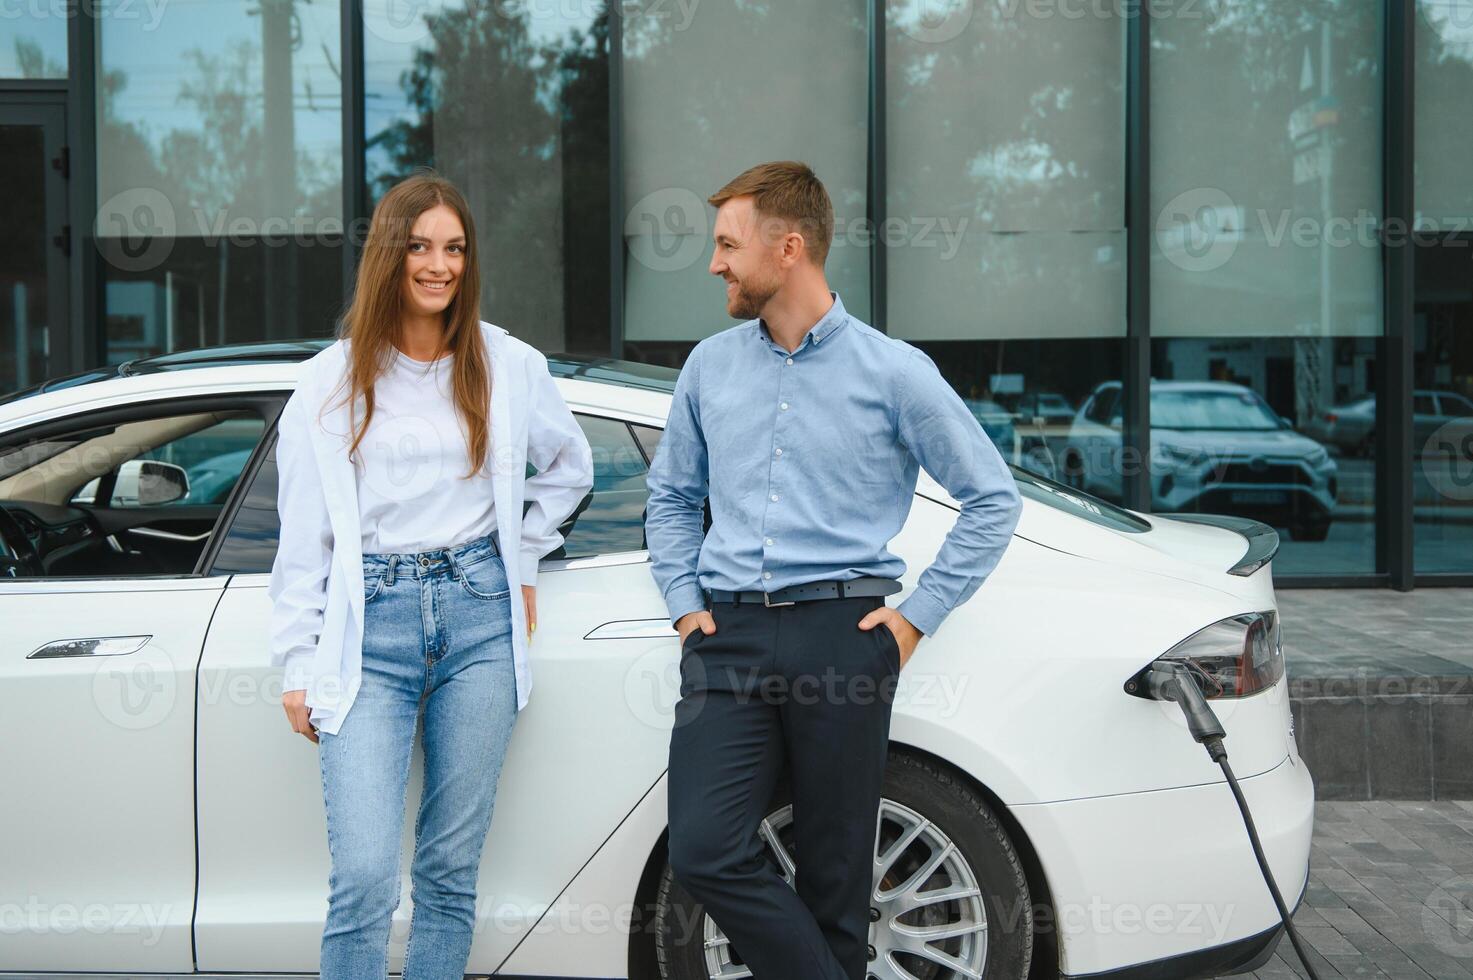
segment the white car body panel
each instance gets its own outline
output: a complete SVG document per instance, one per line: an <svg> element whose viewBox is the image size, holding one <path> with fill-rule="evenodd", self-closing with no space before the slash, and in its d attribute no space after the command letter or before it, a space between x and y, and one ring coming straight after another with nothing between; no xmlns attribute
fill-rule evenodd
<svg viewBox="0 0 1473 980"><path fill-rule="evenodd" d="M0 657L0 736L8 747L0 771L4 792L0 831L6 843L0 863L0 969L188 971L193 968L190 931L194 900L193 715L189 703L201 647L224 580L0 581L4 652ZM30 654L55 641L104 637L149 637L137 651L128 655L27 659Z"/></svg>
<svg viewBox="0 0 1473 980"><path fill-rule="evenodd" d="M0 712L17 740L48 731L46 752L11 756L13 782L57 791L39 811L8 808L0 817L3 840L34 838L36 821L49 813L55 837L12 877L37 895L108 897L176 906L164 940L147 949L124 933L90 936L86 953L73 936L8 937L0 969L311 972L316 966L330 870L315 749L286 726L279 702L280 679L266 659L267 575L151 581L150 602L137 602L138 583L0 580L10 643L1 662ZM999 798L1029 833L1056 904L1083 906L1106 889L1113 903L1233 903L1221 942L1256 934L1272 924L1272 909L1220 771L1188 734L1177 707L1129 696L1124 681L1178 642L1220 618L1276 608L1270 570L1228 576L1247 543L1231 531L1152 517L1150 534L1120 533L1027 498L1014 542L988 581L907 662L892 720L892 751L919 750L943 759ZM642 551L624 555L545 563L539 579L539 627L530 655L538 691L516 724L483 857L471 971L589 977L626 976L628 907L665 825L664 775L681 651ZM1265 844L1287 898L1299 894L1308 856L1313 786L1293 747L1286 682L1248 699L1215 702L1233 764L1261 818ZM168 720L141 732L124 730L91 707L91 664L70 660L38 668L24 654L53 635L141 630L154 623L169 653L150 654L181 691ZM107 405L226 392L289 390L298 366L275 362L151 374L50 392L0 407L0 431ZM1065 930L1060 965L1073 974L1111 969L1193 948L1191 935ZM895 605L912 590L955 518L954 501L923 471L910 519L889 547L908 564ZM658 392L559 378L556 384L572 409L661 425L669 397ZM401 968L409 918L409 868L423 759L416 744L406 805L401 898L391 938L390 969ZM98 832L101 804L109 832L144 842L123 861L75 845L79 832ZM58 766L89 759L88 782L60 779ZM197 913L193 880L196 780L199 866ZM187 711L196 660L199 665L196 712ZM70 610L88 592L85 629ZM128 796L144 787L147 807L134 810ZM198 961L190 961L190 913Z"/></svg>

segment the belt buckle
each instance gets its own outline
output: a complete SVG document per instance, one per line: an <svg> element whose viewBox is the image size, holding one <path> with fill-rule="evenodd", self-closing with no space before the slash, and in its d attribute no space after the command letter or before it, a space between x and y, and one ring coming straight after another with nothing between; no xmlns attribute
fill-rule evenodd
<svg viewBox="0 0 1473 980"><path fill-rule="evenodd" d="M773 603L770 599L770 593L763 591L764 601L764 606L771 608L786 606L791 606L796 604L795 600L779 602Z"/></svg>

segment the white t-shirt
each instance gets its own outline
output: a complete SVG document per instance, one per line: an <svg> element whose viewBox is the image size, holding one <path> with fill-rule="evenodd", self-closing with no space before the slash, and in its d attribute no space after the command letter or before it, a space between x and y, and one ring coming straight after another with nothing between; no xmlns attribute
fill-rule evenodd
<svg viewBox="0 0 1473 980"><path fill-rule="evenodd" d="M354 456L363 553L412 553L454 546L496 530L494 500L489 461L469 480L463 478L469 467L466 437L451 394L451 370L454 354L429 362L412 359L391 345L392 365L374 382L375 408L370 425Z"/></svg>

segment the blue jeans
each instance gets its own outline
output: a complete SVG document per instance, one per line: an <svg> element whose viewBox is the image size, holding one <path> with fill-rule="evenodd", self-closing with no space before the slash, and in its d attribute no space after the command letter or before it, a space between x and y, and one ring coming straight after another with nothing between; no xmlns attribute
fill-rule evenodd
<svg viewBox="0 0 1473 980"><path fill-rule="evenodd" d="M387 977L387 951L392 915L399 905L401 841L409 766L419 709L423 705L424 788L417 816L412 874L412 918L403 976L406 980L462 980L472 939L479 860L491 819L497 783L517 712L508 579L492 535L448 548L412 554L364 554L365 613L361 687L337 735L319 731L319 751L331 861L329 908L321 943L321 975L324 980L370 980Z"/></svg>

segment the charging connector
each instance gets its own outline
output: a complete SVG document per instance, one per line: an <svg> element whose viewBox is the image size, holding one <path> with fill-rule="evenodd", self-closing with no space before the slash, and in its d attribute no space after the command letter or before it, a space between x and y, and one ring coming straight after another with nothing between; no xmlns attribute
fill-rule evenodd
<svg viewBox="0 0 1473 980"><path fill-rule="evenodd" d="M1174 701L1181 707L1193 738L1205 748L1222 770L1239 808L1258 864L1294 948L1312 980L1321 980L1309 959L1285 902L1273 876L1245 798L1227 759L1227 752L1223 743L1226 733L1207 701L1191 669L1185 663L1158 660L1143 673L1142 681L1152 699Z"/></svg>

